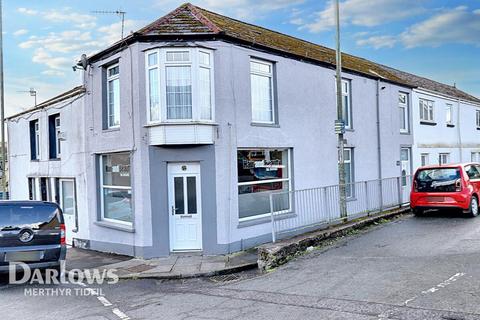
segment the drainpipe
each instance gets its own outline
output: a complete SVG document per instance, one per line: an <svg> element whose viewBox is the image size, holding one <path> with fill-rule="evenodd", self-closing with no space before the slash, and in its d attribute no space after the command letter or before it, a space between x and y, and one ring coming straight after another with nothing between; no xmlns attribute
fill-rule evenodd
<svg viewBox="0 0 480 320"><path fill-rule="evenodd" d="M460 99L457 99L457 123L458 141L458 147L460 155L460 159L459 157L460 162L463 162L463 149L461 131L462 133L460 126L461 126L460 117Z"/></svg>
<svg viewBox="0 0 480 320"><path fill-rule="evenodd" d="M380 86L381 84L380 79L377 79L376 102L376 118L377 140L377 146L378 168L378 173L379 185L380 193L379 191L380 203L380 211L383 211L383 195L382 172L382 158L381 141L380 118Z"/></svg>

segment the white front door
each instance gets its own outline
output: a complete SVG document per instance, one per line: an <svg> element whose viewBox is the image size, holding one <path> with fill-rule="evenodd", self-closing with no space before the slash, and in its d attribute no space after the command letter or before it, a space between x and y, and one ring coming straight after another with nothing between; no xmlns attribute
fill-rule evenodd
<svg viewBox="0 0 480 320"><path fill-rule="evenodd" d="M62 209L64 218L66 234L66 242L68 245L72 245L73 239L73 230L76 230L76 204L75 187L75 183L73 179L60 179L59 184L60 202L60 206Z"/></svg>
<svg viewBox="0 0 480 320"><path fill-rule="evenodd" d="M405 203L409 201L412 184L411 169L411 160L410 148L401 148L401 178L402 196L402 202Z"/></svg>
<svg viewBox="0 0 480 320"><path fill-rule="evenodd" d="M169 205L170 227L170 247L171 251L191 251L202 250L202 226L200 168L199 163L170 163L168 166L168 189Z"/></svg>

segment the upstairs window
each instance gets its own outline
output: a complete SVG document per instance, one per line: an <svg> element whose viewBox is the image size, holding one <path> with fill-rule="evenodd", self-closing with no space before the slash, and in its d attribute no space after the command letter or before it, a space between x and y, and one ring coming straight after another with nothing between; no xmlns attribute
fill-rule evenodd
<svg viewBox="0 0 480 320"><path fill-rule="evenodd" d="M31 156L31 160L39 160L40 158L40 134L39 121L38 119L36 120L30 121L29 125L30 129L30 144Z"/></svg>
<svg viewBox="0 0 480 320"><path fill-rule="evenodd" d="M446 124L449 125L453 125L453 105L451 104L446 104L445 110L446 116Z"/></svg>
<svg viewBox="0 0 480 320"><path fill-rule="evenodd" d="M350 129L352 129L352 116L351 107L352 109L351 102L351 81L346 79L342 79L342 111L343 119L345 123L345 128Z"/></svg>
<svg viewBox="0 0 480 320"><path fill-rule="evenodd" d="M252 118L252 122L272 124L275 123L274 103L273 72L273 64L262 60L254 59L250 59L250 66L251 90Z"/></svg>
<svg viewBox="0 0 480 320"><path fill-rule="evenodd" d="M409 106L408 95L405 93L399 93L399 108L400 128L400 132L405 133L409 132Z"/></svg>
<svg viewBox="0 0 480 320"><path fill-rule="evenodd" d="M442 165L450 163L450 153L440 153L439 156L439 164Z"/></svg>
<svg viewBox="0 0 480 320"><path fill-rule="evenodd" d="M107 129L120 127L120 91L119 68L119 64L114 64L116 65L109 66L106 71L107 73L107 121Z"/></svg>
<svg viewBox="0 0 480 320"><path fill-rule="evenodd" d="M480 110L476 110L476 125L477 129L480 129Z"/></svg>
<svg viewBox="0 0 480 320"><path fill-rule="evenodd" d="M210 50L194 48L174 48L146 51L147 103L148 120L152 123L166 121L170 122L187 121L213 121L213 56Z"/></svg>
<svg viewBox="0 0 480 320"><path fill-rule="evenodd" d="M49 125L49 159L59 159L61 154L61 122L59 113L48 117Z"/></svg>
<svg viewBox="0 0 480 320"><path fill-rule="evenodd" d="M434 105L433 101L426 100L422 99L419 100L420 120L423 121L430 122L434 122Z"/></svg>

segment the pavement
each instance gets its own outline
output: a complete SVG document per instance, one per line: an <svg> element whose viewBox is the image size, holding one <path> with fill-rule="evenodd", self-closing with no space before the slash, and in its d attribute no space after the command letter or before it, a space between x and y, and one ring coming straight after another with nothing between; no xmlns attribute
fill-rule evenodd
<svg viewBox="0 0 480 320"><path fill-rule="evenodd" d="M300 256L270 272L261 274L254 270L244 271L239 273L192 279L168 280L145 279L120 281L114 284L87 284L77 285L73 283L54 286L36 285L0 285L0 304L2 308L2 319L35 319L41 320L54 318L95 320L164 319L172 320L205 319L233 319L237 320L266 319L378 320L383 319L424 320L469 320L480 319L480 218L468 219L452 213L431 213L423 217L405 216L392 222L375 225L331 241L323 247ZM83 288L85 293L95 291L95 294L51 295L32 294L33 289L70 289Z"/></svg>
<svg viewBox="0 0 480 320"><path fill-rule="evenodd" d="M256 250L245 251L229 255L222 255L212 256L196 254L174 254L168 257L152 259L141 259L118 255L76 248L69 248L67 251L66 271L79 270L98 270L102 273L111 269L121 279L140 279L144 278L167 279L175 279L201 277L232 273L241 271L257 267L257 255Z"/></svg>

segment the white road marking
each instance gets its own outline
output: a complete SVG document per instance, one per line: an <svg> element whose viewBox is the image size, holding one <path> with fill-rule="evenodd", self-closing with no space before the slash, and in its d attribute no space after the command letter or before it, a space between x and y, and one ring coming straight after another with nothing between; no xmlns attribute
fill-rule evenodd
<svg viewBox="0 0 480 320"><path fill-rule="evenodd" d="M128 320L131 318L117 308L113 308L115 309L112 309L112 312L118 317L123 320Z"/></svg>
<svg viewBox="0 0 480 320"><path fill-rule="evenodd" d="M88 291L92 294L92 297L96 295L97 299L101 302L104 307L110 307L114 305L107 299L103 296L99 296L96 290L93 289L88 287L85 283L79 282L75 283L86 288L84 289ZM118 308L115 308L111 309L112 313L116 315L119 319L124 320L130 320L130 317L123 312Z"/></svg>
<svg viewBox="0 0 480 320"><path fill-rule="evenodd" d="M102 296L98 296L97 298L105 307L112 306L112 303L107 300L106 298Z"/></svg>
<svg viewBox="0 0 480 320"><path fill-rule="evenodd" d="M465 275L465 273L456 273L456 274L452 276L448 279L427 290L422 291L421 294L424 295L437 292L441 289L446 287ZM405 306L412 301L418 298L418 296L415 296L406 300L404 303Z"/></svg>

